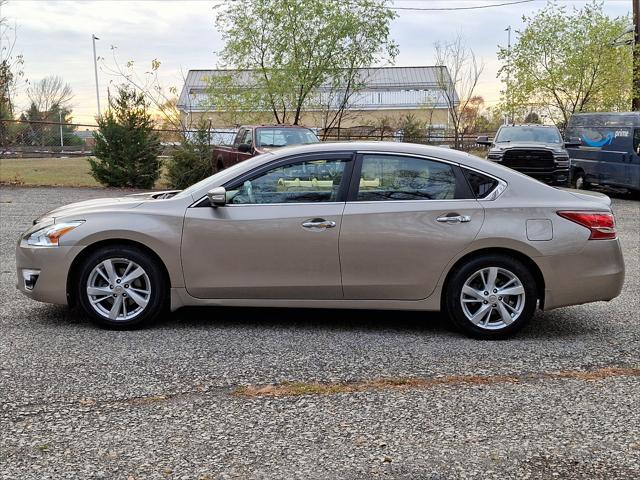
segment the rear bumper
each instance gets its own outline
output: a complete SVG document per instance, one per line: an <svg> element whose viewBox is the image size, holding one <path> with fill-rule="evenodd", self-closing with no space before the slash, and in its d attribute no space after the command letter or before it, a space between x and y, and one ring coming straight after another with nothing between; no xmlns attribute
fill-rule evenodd
<svg viewBox="0 0 640 480"><path fill-rule="evenodd" d="M588 241L584 249L576 255L565 255L538 257L535 260L541 270L545 280L545 294L544 309L549 310L555 308L598 301L607 301L611 300L619 295L623 287L625 272L625 267L619 240L596 240Z"/></svg>

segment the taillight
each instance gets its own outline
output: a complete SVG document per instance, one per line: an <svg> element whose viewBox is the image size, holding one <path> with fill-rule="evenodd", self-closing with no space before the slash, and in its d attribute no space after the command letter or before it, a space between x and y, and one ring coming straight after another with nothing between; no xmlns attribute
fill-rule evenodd
<svg viewBox="0 0 640 480"><path fill-rule="evenodd" d="M603 239L616 239L615 219L612 213L580 211L558 211L557 214L562 217L581 225L590 230L591 234L589 238L594 240Z"/></svg>

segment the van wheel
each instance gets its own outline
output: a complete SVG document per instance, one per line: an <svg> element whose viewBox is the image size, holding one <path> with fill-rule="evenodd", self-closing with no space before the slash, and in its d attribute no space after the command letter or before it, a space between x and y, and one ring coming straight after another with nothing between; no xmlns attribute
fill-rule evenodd
<svg viewBox="0 0 640 480"><path fill-rule="evenodd" d="M584 173L585 172L579 171L574 174L573 181L573 188L578 189L588 189L589 185L586 181Z"/></svg>
<svg viewBox="0 0 640 480"><path fill-rule="evenodd" d="M534 314L537 303L537 290L535 278L525 265L513 257L493 254L472 259L454 271L449 279L445 298L445 305L452 322L470 337L491 340L505 338L514 334L527 324Z"/></svg>

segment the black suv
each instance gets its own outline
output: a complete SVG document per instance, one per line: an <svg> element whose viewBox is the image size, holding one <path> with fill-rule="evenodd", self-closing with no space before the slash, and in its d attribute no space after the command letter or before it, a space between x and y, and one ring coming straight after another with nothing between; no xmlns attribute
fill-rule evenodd
<svg viewBox="0 0 640 480"><path fill-rule="evenodd" d="M570 186L570 160L566 147L574 145L570 142L564 142L559 131L555 126L539 125L503 125L499 129L493 141L485 136L478 137L477 144L490 146L487 156L489 160L499 163L551 185Z"/></svg>

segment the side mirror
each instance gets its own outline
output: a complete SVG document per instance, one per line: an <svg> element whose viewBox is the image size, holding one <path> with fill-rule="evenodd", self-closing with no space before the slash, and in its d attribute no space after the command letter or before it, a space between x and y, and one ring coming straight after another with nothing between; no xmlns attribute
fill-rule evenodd
<svg viewBox="0 0 640 480"><path fill-rule="evenodd" d="M478 136L476 140L476 143L483 145L489 146L493 143L492 142L487 135L483 136Z"/></svg>
<svg viewBox="0 0 640 480"><path fill-rule="evenodd" d="M568 141L564 142L565 148L578 147L580 147L582 143L580 138L578 137L570 137Z"/></svg>
<svg viewBox="0 0 640 480"><path fill-rule="evenodd" d="M215 187L207 192L207 196L212 207L217 207L226 205L226 189L223 187Z"/></svg>
<svg viewBox="0 0 640 480"><path fill-rule="evenodd" d="M242 143L238 145L238 151L242 153L247 153L251 151L251 145L246 143Z"/></svg>

